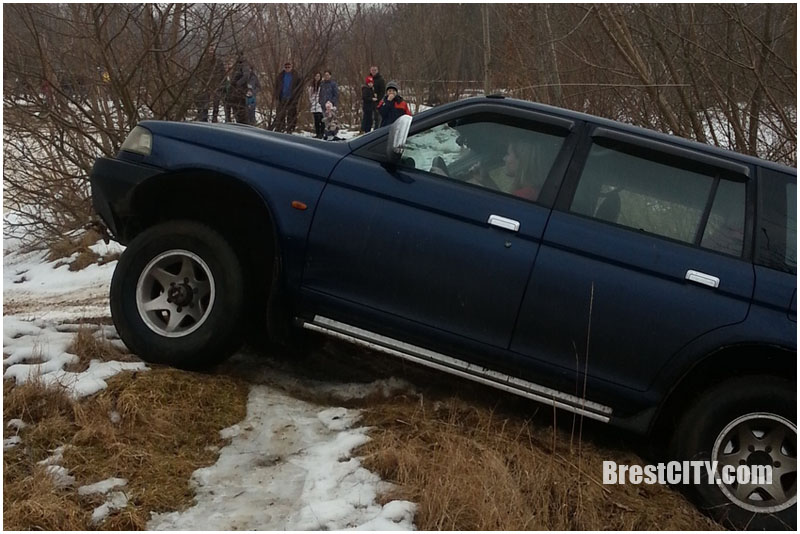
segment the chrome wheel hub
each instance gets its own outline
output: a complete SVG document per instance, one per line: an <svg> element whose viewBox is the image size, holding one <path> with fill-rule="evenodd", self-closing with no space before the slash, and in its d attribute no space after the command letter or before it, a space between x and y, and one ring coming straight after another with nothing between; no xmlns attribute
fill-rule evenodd
<svg viewBox="0 0 800 534"><path fill-rule="evenodd" d="M137 283L136 294L136 303L139 314L144 322L153 332L166 337L182 337L196 331L207 319L213 307L216 295L214 279L208 266L203 259L190 251L182 250L170 250L159 255L148 263L142 272Z"/></svg>
<svg viewBox="0 0 800 534"><path fill-rule="evenodd" d="M795 504L797 499L796 488L797 484L796 461L796 426L783 417L768 413L752 413L740 417L731 422L721 431L716 440L712 452L712 460L719 462L719 469L728 464L736 468L743 466L772 466L772 484L744 483L726 484L718 478L717 483L722 491L734 504L748 511L759 513L777 513Z"/></svg>

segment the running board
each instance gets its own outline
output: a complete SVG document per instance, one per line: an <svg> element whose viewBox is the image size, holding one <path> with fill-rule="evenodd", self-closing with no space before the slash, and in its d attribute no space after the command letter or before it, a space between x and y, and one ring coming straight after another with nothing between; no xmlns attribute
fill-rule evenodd
<svg viewBox="0 0 800 534"><path fill-rule="evenodd" d="M320 316L315 316L311 322L300 319L303 328L318 332L429 367L537 401L604 422L608 422L613 411L610 407L559 391L485 368L448 356Z"/></svg>

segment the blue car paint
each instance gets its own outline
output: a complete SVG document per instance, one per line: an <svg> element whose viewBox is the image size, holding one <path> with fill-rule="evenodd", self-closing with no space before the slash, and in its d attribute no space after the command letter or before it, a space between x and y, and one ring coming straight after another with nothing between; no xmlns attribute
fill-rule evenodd
<svg viewBox="0 0 800 534"><path fill-rule="evenodd" d="M525 326L517 331L511 350L567 368L574 368L577 356L589 355L592 375L640 391L648 389L659 369L671 356L695 338L715 328L741 322L746 318L753 289L753 265L738 260L572 214L555 211L551 217L521 314L521 324ZM684 276L689 268L714 273L724 281L718 290L687 283Z"/></svg>
<svg viewBox="0 0 800 534"><path fill-rule="evenodd" d="M793 276L740 260L674 243L541 206L436 179L422 173L391 168L353 153L386 137L385 127L347 143L328 143L238 126L172 123L146 121L140 124L155 135L153 155L135 159L166 173L200 170L216 172L245 183L263 199L274 217L289 286L296 298L295 309L307 316L319 313L567 391L581 381L589 319L590 290L594 287L588 390L590 398L613 406L620 416L653 410L684 373L705 356L724 346L768 344L797 352L792 320L797 285ZM650 131L546 106L507 101L502 106L547 113L575 121L587 121L743 163L794 173L793 169ZM724 282L717 293L684 281L686 268L715 271ZM510 234L486 225L486 214L498 209L521 222L520 233ZM416 117L414 124L474 105L475 99L442 106ZM698 313L679 313L685 301L696 303ZM295 199L308 204L306 212L290 208ZM654 310L647 299L666 303L667 309ZM664 330L665 319L677 321Z"/></svg>
<svg viewBox="0 0 800 534"><path fill-rule="evenodd" d="M399 170L389 172L376 162L352 156L337 167L321 200L309 238L309 246L303 287L402 317L413 317L416 321L496 347L508 348L513 326L549 212L514 197L501 198L483 188L462 186L451 181L438 179L423 172ZM496 212L520 220L520 232L515 234L487 225L488 216Z"/></svg>
<svg viewBox="0 0 800 534"><path fill-rule="evenodd" d="M313 139L294 141L294 137L241 126L220 126L150 121L140 123L160 139L147 162L174 173L201 170L215 172L243 182L259 195L273 215L288 287L299 288L305 252L306 240L316 206L329 175L335 165L350 151L345 144L320 142ZM309 207L305 210L291 209L292 201L303 202ZM163 179L155 175L152 180Z"/></svg>

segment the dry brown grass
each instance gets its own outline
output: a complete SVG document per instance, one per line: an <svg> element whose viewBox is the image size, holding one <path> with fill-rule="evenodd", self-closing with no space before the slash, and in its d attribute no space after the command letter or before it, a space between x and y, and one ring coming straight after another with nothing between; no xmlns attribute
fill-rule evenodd
<svg viewBox="0 0 800 534"><path fill-rule="evenodd" d="M67 258L77 253L87 250L89 246L93 245L101 238L100 234L93 230L88 230L75 237L63 237L59 240L55 241L50 245L49 250L48 261L55 261L63 258Z"/></svg>
<svg viewBox="0 0 800 534"><path fill-rule="evenodd" d="M378 378L400 377L410 382L416 391L386 399L379 394L363 399L344 401L297 384L278 384L294 396L322 404L333 403L363 410L363 424L370 426L371 441L356 452L366 467L397 486L385 499L406 499L418 504L415 525L420 530L715 530L722 528L704 516L678 492L665 486L602 485L602 460L613 460L620 464L645 464L632 450L641 443L600 423L582 421L565 412L555 412L547 406L345 344L329 341L322 350L315 351L306 357L277 360L275 364L292 375L330 382L369 382Z"/></svg>
<svg viewBox="0 0 800 534"><path fill-rule="evenodd" d="M597 446L569 431L523 418L514 413L492 408L480 400L467 402L457 397L447 397L440 400L408 397L389 400L365 410L365 423L373 427L372 440L360 450L365 466L397 485L396 491L385 498L400 498L419 503L415 523L420 530L713 530L721 528L702 515L677 492L663 486L602 485L602 460L611 460L626 464L643 463L635 454Z"/></svg>
<svg viewBox="0 0 800 534"><path fill-rule="evenodd" d="M118 530L144 529L150 513L182 509L190 505L193 495L187 482L194 470L213 463L218 455L210 448L224 445L218 431L242 420L246 412L247 386L240 381L225 377L203 375L162 368L156 368L145 372L121 374L108 380L109 387L99 394L79 402L70 401L61 391L32 384L16 386L4 381L4 437L14 434L6 426L9 419L20 418L29 425L19 433L23 443L4 453L4 528L12 530L84 530L98 528ZM76 487L104 480L110 477L126 478L129 482L125 489L130 502L125 509L114 512L100 525L91 524L91 511L105 501L103 496L77 496ZM57 489L37 462L50 456L50 451L62 445L67 445L62 463L76 479L75 487ZM118 422L112 422L111 413L119 414Z"/></svg>
<svg viewBox="0 0 800 534"><path fill-rule="evenodd" d="M66 368L67 371L76 372L81 372L87 369L92 360L109 361L139 361L139 359L125 350L120 349L109 341L98 334L98 326L86 323L81 325L76 333L72 344L68 347L67 352L77 355L80 360L76 363L71 365Z"/></svg>
<svg viewBox="0 0 800 534"><path fill-rule="evenodd" d="M79 271L93 264L97 264L102 265L119 258L119 253L114 253L102 256L90 249L89 247L95 244L101 238L100 234L93 230L88 230L77 237L64 237L50 244L47 260L51 262L68 258L77 253L77 257L70 262L60 262L59 265L68 264L70 271Z"/></svg>
<svg viewBox="0 0 800 534"><path fill-rule="evenodd" d="M554 426L551 409L443 375L335 346L305 360L285 364L307 378L349 381L400 375L413 383L417 392L386 399L377 395L343 404L364 410L364 424L371 426L371 441L357 451L366 467L395 484L395 490L383 499L407 499L419 504L414 524L421 530L710 530L721 528L703 516L677 492L663 486L602 486L602 460L613 460L621 464L643 463L628 447L604 444L603 426L585 423L582 434L570 415L558 412L559 424ZM16 387L4 384L5 403L4 420L19 418L32 425L21 431L22 444L4 455L4 523L7 529L83 529L143 530L150 513L182 509L191 504L192 494L187 482L193 470L215 462L216 454L207 447L224 445L217 432L245 417L247 389L243 379L156 368L151 371L120 375L109 380L109 389L76 405L58 393L35 385ZM96 526L90 523L91 510L103 502L103 497L78 497L74 489L57 489L36 463L50 455L50 450L67 443L63 464L81 486L114 476L128 479L129 505ZM88 328L78 331L73 352L104 358L104 347ZM300 387L296 393L318 403L312 390ZM112 412L119 414L119 423L111 423Z"/></svg>

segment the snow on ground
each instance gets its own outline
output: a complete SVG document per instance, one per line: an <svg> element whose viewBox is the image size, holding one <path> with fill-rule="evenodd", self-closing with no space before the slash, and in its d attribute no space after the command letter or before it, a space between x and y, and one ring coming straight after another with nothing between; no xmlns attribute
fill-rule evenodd
<svg viewBox="0 0 800 534"><path fill-rule="evenodd" d="M36 319L54 322L75 321L82 318L108 316L108 287L116 262L112 262L102 265L92 265L80 271L69 271L69 264L76 256L53 262L47 262L47 251L39 250L24 253L14 246L20 241L5 235L4 242L3 283L3 315L12 314L26 320ZM102 256L121 252L124 248L113 242L107 245L101 241L91 247L93 251Z"/></svg>
<svg viewBox="0 0 800 534"><path fill-rule="evenodd" d="M342 408L325 408L298 400L264 385L254 385L250 392L246 420L222 432L223 437L232 437L231 444L223 448L216 465L196 471L191 481L197 493L197 505L185 511L156 515L148 525L149 530L339 530L353 528L372 530L407 530L413 528L414 504L407 502L394 501L384 506L377 504L378 495L389 487L376 476L363 468L358 459L351 457L352 449L368 441L366 428L354 427L358 420L358 412Z"/></svg>
<svg viewBox="0 0 800 534"><path fill-rule="evenodd" d="M324 384L266 370L252 369L253 385L250 392L245 420L220 433L232 442L221 449L217 464L194 472L191 482L197 493L194 506L185 511L154 515L147 527L152 530L332 530L352 529L375 530L412 530L415 504L401 500L379 505L379 496L390 486L363 467L352 451L369 440L366 428L358 426L359 412L338 407L316 405L293 398L281 391L300 385L339 399L358 398L378 393L389 394L409 387L406 383L393 379L367 384ZM104 389L105 379L123 370L146 369L144 362L93 362L85 372L75 374L63 369L78 358L67 350L82 320L110 317L107 294L115 262L74 272L47 260L44 252L20 253L9 239L4 243L3 298L4 307L3 330L4 376L20 383L35 377L64 386L76 399ZM93 522L100 523L110 512L127 505L123 480L111 479L77 489L83 493L103 492L108 500L93 511ZM74 479L60 463L64 450L54 450L46 465L57 484L74 486ZM104 326L94 334L120 344L114 327ZM251 355L235 355L235 365L260 365ZM19 435L4 440L4 449L19 445ZM98 242L96 252L102 254L117 251ZM275 388L275 381L286 380L284 388ZM22 428L17 422L9 421L10 428ZM270 385L258 381L270 375Z"/></svg>
<svg viewBox="0 0 800 534"><path fill-rule="evenodd" d="M40 379L46 385L60 384L74 397L78 398L96 393L106 387L105 379L125 370L147 370L143 362L110 362L92 361L84 372L68 372L64 367L78 362L78 356L67 351L74 338L77 325L65 325L61 323L78 321L90 317L95 318L109 315L107 300L108 286L116 261L102 266L93 265L81 271L70 272L67 264L58 266L58 262L46 262L46 251L27 252L12 251L4 256L3 283L3 301L4 308L3 327L4 379L14 379L18 384ZM94 246L96 251L103 254L120 250L100 243ZM107 335L106 330L100 329L95 335ZM110 339L119 339L114 331Z"/></svg>

